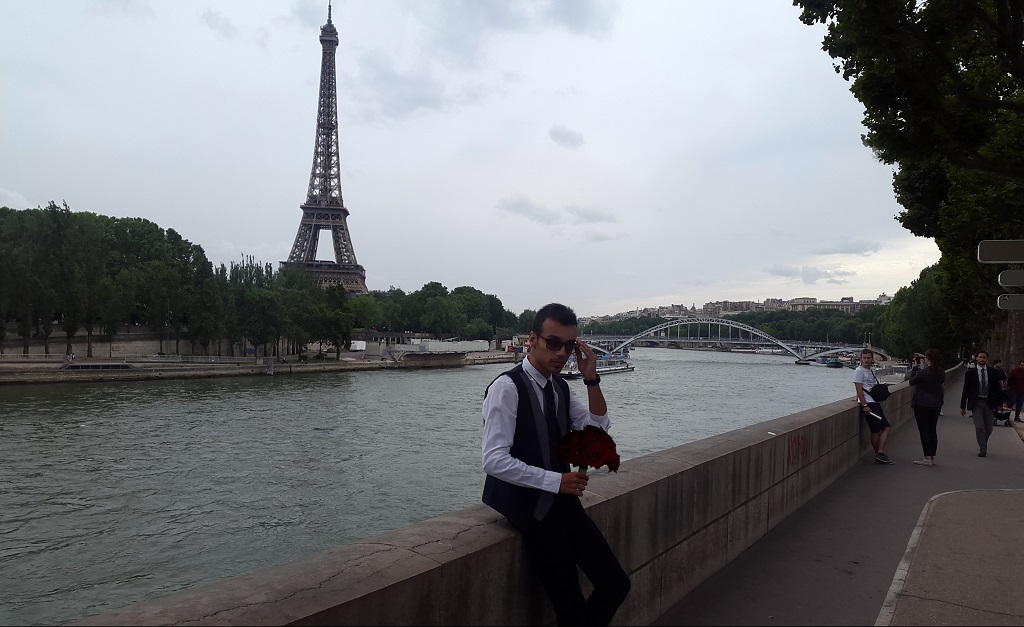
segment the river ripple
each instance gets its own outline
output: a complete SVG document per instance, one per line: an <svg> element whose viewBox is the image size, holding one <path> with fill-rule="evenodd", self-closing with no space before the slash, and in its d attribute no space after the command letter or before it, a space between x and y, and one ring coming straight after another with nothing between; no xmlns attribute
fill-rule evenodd
<svg viewBox="0 0 1024 627"><path fill-rule="evenodd" d="M384 371L251 378L7 387L0 387L0 624L42 624L69 621L199 584L268 567L479 502L483 476L480 467L480 406L484 387L509 364L446 370ZM798 366L787 356L649 349L634 351L635 373L606 376L602 382L613 419L612 431L624 460L851 396L850 371Z"/></svg>

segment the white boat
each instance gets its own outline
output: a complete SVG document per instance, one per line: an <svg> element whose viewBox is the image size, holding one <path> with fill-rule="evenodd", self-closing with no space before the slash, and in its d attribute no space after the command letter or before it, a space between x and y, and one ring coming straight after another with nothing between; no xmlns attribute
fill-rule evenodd
<svg viewBox="0 0 1024 627"><path fill-rule="evenodd" d="M603 355L598 357L597 366L597 374L601 375L632 371L636 368L622 355L617 354L615 355ZM560 374L563 378L571 379L580 378L583 376L580 371L574 355L569 357L569 359Z"/></svg>

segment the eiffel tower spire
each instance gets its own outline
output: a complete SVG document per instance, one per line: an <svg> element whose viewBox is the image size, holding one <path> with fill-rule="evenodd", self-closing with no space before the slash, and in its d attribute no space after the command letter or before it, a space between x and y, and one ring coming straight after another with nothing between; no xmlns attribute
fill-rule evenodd
<svg viewBox="0 0 1024 627"><path fill-rule="evenodd" d="M324 286L342 284L348 292L367 293L364 268L357 262L347 223L349 212L344 206L341 187L337 114L337 98L335 60L338 43L338 32L333 23L329 3L327 23L322 26L319 39L322 46L321 70L316 132L312 166L306 200L300 207L303 213L296 238L288 258L281 266L301 266L316 277L317 282ZM331 230L335 258L334 262L316 260L320 230Z"/></svg>

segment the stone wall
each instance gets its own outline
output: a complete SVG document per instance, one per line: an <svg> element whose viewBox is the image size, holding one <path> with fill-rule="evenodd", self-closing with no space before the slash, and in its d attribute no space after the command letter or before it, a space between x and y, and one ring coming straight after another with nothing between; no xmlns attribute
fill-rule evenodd
<svg viewBox="0 0 1024 627"><path fill-rule="evenodd" d="M623 462L618 474L594 473L584 503L631 577L634 588L616 618L619 624L648 624L837 479L870 452L869 435L857 405L849 399ZM387 624L552 624L555 620L543 592L528 575L520 539L501 517L482 504L278 567L181 592L85 620L80 624ZM901 383L883 406L895 429L913 419L910 388Z"/></svg>

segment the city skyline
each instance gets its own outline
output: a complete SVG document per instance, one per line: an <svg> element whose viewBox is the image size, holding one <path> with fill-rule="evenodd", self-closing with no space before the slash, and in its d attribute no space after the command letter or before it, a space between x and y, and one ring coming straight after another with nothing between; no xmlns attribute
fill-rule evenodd
<svg viewBox="0 0 1024 627"><path fill-rule="evenodd" d="M681 303L677 304L645 306L618 312L614 314L593 315L579 314L582 319L593 320L597 319L608 320L649 316L654 317L666 317L686 312L712 316L731 315L748 311L780 311L784 310L801 311L812 308L837 309L853 312L864 306L875 305L887 305L892 299L892 295L883 293L874 298L858 299L852 296L843 296L836 300L822 299L807 295L787 299L771 297L760 300L742 299L738 300L728 299L704 302L698 309L694 301L690 306ZM723 313L722 308L728 306Z"/></svg>
<svg viewBox="0 0 1024 627"><path fill-rule="evenodd" d="M430 280L495 293L512 312L560 300L587 314L610 314L642 303L721 300L756 294L783 297L894 293L940 256L932 241L913 237L892 218L900 210L891 193L891 171L860 144L862 110L820 46L825 29L801 25L796 7L753 2L730 6L667 2L425 2L335 3L341 177L356 250L370 289L415 291ZM22 209L65 200L73 210L149 219L204 247L212 262L228 263L248 254L267 264L287 258L308 179L320 63L319 27L326 22L327 2L306 0L273 6L226 0L212 8L198 1L97 0L72 4L44 0L8 6L0 30L0 67L9 96L0 126L6 148L0 155L0 204Z"/></svg>

